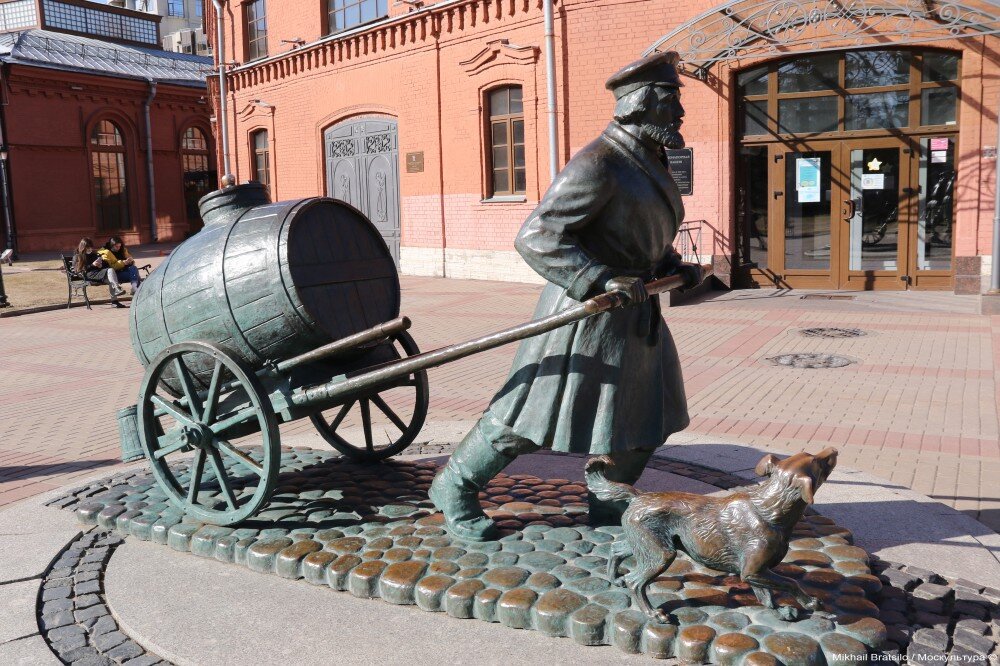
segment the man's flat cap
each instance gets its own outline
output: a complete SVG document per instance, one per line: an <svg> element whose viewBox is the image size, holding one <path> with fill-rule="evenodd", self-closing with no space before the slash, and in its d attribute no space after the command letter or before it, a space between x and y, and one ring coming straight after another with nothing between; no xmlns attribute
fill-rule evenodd
<svg viewBox="0 0 1000 666"><path fill-rule="evenodd" d="M678 87L683 85L678 74L676 65L679 61L679 53L672 51L660 53L656 53L631 63L627 65L608 79L605 85L608 90L612 91L616 99L620 98L647 85L656 84Z"/></svg>

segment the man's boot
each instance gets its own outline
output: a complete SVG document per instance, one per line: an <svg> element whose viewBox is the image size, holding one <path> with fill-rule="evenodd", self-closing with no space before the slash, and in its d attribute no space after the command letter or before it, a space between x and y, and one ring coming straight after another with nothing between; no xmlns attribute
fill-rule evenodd
<svg viewBox="0 0 1000 666"><path fill-rule="evenodd" d="M477 424L466 436L444 467L435 478L428 494L437 508L443 512L447 529L454 537L472 541L484 541L496 538L497 529L492 519L486 516L479 502L478 494L492 478L514 460L514 456L505 455L496 450L482 433Z"/></svg>
<svg viewBox="0 0 1000 666"><path fill-rule="evenodd" d="M614 464L606 469L605 474L609 480L630 485L634 485L641 476L654 449L637 449L625 451L615 451L608 455ZM625 501L601 501L592 493L588 491L589 515L589 522L590 526L613 525L619 525L623 514L628 505Z"/></svg>

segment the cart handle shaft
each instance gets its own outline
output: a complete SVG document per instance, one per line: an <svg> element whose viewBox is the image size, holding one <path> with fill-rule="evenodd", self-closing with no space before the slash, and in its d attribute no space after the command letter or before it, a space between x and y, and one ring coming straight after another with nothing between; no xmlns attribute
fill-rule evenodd
<svg viewBox="0 0 1000 666"><path fill-rule="evenodd" d="M308 352L277 363L272 367L275 374L286 373L294 368L321 360L336 357L356 350L359 346L382 340L409 329L411 325L411 321L408 317L402 316L349 336L327 344Z"/></svg>
<svg viewBox="0 0 1000 666"><path fill-rule="evenodd" d="M353 377L339 378L322 385L297 391L292 396L292 403L302 406L333 400L363 391L370 388L388 383L398 378L514 342L533 337L627 304L628 299L622 292L614 291L601 294L555 314L475 339L426 352L394 362L373 368ZM679 274L645 283L646 292L651 296L683 286L685 278ZM703 264L702 269L705 279L714 273L712 266Z"/></svg>

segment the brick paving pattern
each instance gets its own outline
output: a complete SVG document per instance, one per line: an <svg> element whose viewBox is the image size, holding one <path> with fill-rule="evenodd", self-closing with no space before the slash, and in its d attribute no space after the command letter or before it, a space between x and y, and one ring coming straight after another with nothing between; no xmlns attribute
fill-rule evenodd
<svg viewBox="0 0 1000 666"><path fill-rule="evenodd" d="M995 381L1000 365L1000 317L978 316L976 299L941 293L861 293L852 301L801 299L802 292L761 291L718 294L701 303L664 310L681 354L691 415L690 433L723 437L771 451L817 450L830 443L841 450L841 465L862 469L945 502L995 528L1000 528L1000 500L994 479L1000 478L1000 398ZM0 320L0 506L70 483L72 479L117 464L118 445L114 411L135 400L141 373L128 341L127 311L98 306L95 310L62 310ZM529 320L539 289L538 285L403 277L403 312L414 320L412 335L425 350ZM430 423L475 420L505 377L515 349L509 346L431 370ZM797 369L766 364L767 357L800 352L844 355L860 362L834 369ZM797 331L814 327L860 328L869 334L861 337L831 339L804 337ZM311 433L307 420L283 425L283 435Z"/></svg>

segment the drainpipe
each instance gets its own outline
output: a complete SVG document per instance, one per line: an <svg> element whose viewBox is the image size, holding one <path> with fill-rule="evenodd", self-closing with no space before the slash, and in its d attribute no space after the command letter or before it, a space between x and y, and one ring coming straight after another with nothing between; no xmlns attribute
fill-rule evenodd
<svg viewBox="0 0 1000 666"><path fill-rule="evenodd" d="M224 33L223 18L223 5L222 0L212 0L215 9L216 19L216 35L215 54L219 70L218 74L219 82L219 109L218 128L222 138L222 150L224 178L231 174L230 163L229 138L227 108L227 89L225 67Z"/></svg>
<svg viewBox="0 0 1000 666"><path fill-rule="evenodd" d="M991 279L988 294L1000 294L1000 155L995 159L995 191L993 228L992 251ZM998 131L997 146L1000 150L1000 123L998 123Z"/></svg>
<svg viewBox="0 0 1000 666"><path fill-rule="evenodd" d="M10 165L8 160L9 154L9 147L6 123L6 111L7 101L5 93L0 103L0 197L2 197L2 208L6 239L6 248L12 251L11 259L18 259L18 248L16 227L12 209L11 198L12 194L9 175ZM7 65L3 62L0 79L0 84L7 80ZM0 288L0 295L2 295L2 288Z"/></svg>
<svg viewBox="0 0 1000 666"><path fill-rule="evenodd" d="M157 229L155 189L155 182L151 117L150 111L152 102L156 94L156 82L148 78L150 88L149 94L144 103L144 109L146 141L149 207L151 238L152 242L158 242Z"/></svg>
<svg viewBox="0 0 1000 666"><path fill-rule="evenodd" d="M547 107L548 119L550 180L554 180L558 171L558 140L555 71L555 52L554 37L553 0L543 0L543 4L546 60Z"/></svg>

